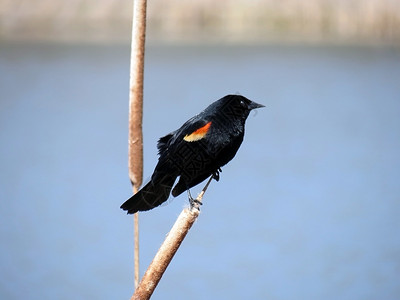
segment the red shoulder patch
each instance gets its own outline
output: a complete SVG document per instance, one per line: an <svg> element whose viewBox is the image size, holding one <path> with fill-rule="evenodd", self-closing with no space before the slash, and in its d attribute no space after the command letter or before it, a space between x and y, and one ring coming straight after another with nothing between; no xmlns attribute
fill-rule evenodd
<svg viewBox="0 0 400 300"><path fill-rule="evenodd" d="M185 135L185 136L183 139L188 142L192 142L197 141L205 137L206 133L207 134L212 123L211 121L207 123L207 124L196 130L190 134Z"/></svg>

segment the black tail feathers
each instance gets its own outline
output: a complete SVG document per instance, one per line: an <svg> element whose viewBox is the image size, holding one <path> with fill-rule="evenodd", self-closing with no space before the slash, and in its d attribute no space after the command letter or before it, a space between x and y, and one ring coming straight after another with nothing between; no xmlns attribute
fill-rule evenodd
<svg viewBox="0 0 400 300"><path fill-rule="evenodd" d="M176 177L165 176L161 182L155 183L151 181L147 184L138 192L125 202L119 207L124 210L129 214L133 214L139 211L145 211L149 210L158 206L167 200L169 196L172 187L175 181Z"/></svg>

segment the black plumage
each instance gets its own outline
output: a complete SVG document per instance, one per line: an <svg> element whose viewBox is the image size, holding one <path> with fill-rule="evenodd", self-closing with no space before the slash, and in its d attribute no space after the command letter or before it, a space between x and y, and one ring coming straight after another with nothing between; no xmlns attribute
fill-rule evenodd
<svg viewBox="0 0 400 300"><path fill-rule="evenodd" d="M159 139L158 143L159 159L150 181L137 193L120 206L130 214L140 211L146 211L158 206L167 200L172 190L172 195L175 197L213 175L215 179L219 179L220 168L229 162L236 154L243 140L245 128L245 122L251 110L264 106L239 95L228 95L211 104L206 109L183 124L178 130L174 131ZM172 188L179 175L179 182Z"/></svg>

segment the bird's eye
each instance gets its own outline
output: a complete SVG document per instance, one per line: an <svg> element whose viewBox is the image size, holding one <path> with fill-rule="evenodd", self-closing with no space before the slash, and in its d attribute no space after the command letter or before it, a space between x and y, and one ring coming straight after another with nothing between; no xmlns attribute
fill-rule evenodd
<svg viewBox="0 0 400 300"><path fill-rule="evenodd" d="M246 103L242 100L240 100L240 105L243 107L247 107Z"/></svg>

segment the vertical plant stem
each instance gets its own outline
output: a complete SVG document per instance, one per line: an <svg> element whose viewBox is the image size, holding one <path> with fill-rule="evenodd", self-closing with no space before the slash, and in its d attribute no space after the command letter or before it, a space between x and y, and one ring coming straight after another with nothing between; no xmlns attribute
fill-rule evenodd
<svg viewBox="0 0 400 300"><path fill-rule="evenodd" d="M133 193L137 192L142 183L143 169L143 146L142 123L143 95L143 84L144 64L145 42L146 16L146 0L133 0L133 7L132 37L131 50L130 74L129 115L129 152L128 157L129 171L129 175L133 188ZM135 235L134 239L135 243L134 250L135 272L135 288L139 280L139 247L138 224L138 215L135 213L134 221L135 227L134 231Z"/></svg>
<svg viewBox="0 0 400 300"><path fill-rule="evenodd" d="M138 287L140 274L139 273L139 214L135 212L134 217L134 285L135 289ZM134 189L134 194L138 191L135 187Z"/></svg>

